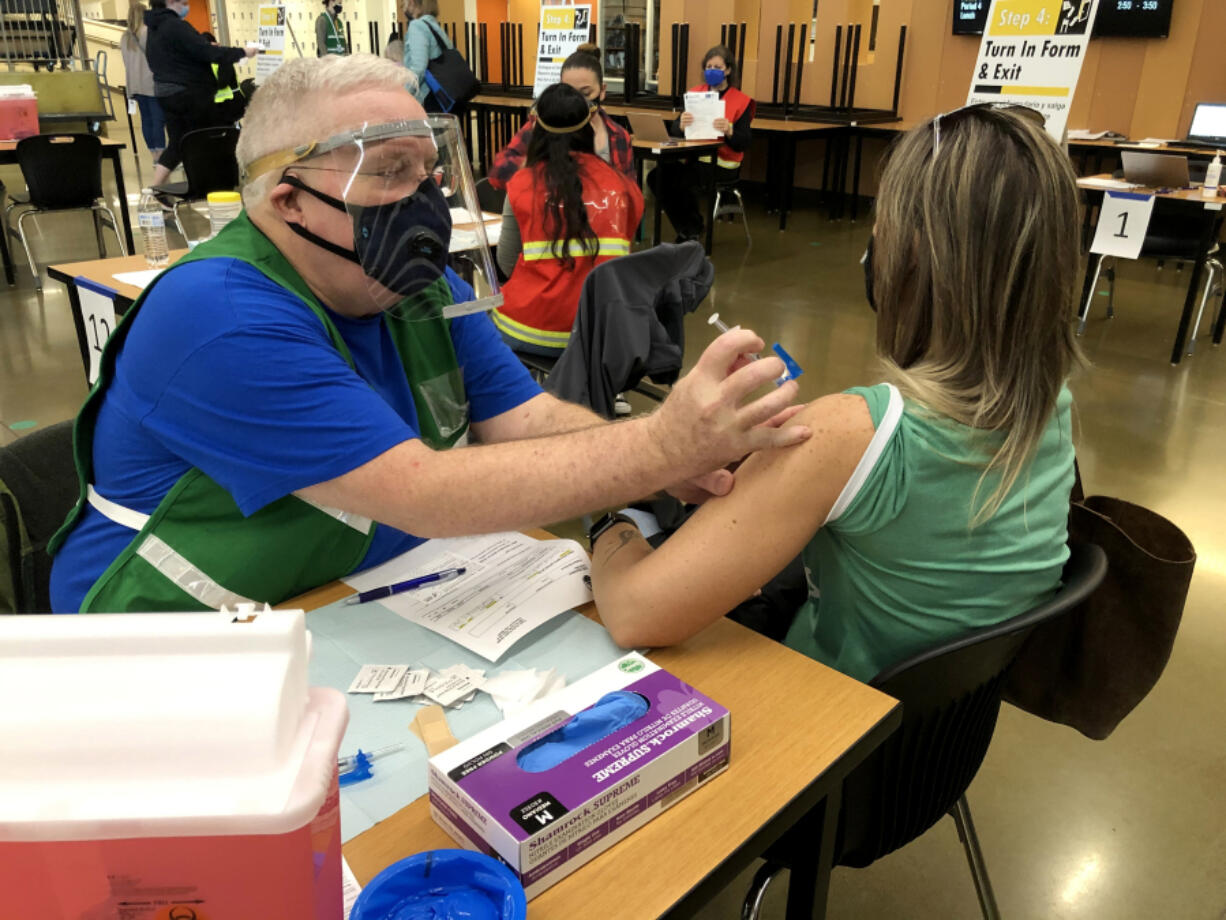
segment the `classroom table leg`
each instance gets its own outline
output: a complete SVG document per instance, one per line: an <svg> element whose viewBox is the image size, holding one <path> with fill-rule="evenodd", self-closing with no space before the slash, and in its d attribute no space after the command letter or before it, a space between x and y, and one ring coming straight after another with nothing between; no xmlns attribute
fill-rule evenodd
<svg viewBox="0 0 1226 920"><path fill-rule="evenodd" d="M112 162L119 204L120 215L128 254L134 254L136 251L129 214L129 210L120 155L121 148L117 147L105 148Z"/></svg>
<svg viewBox="0 0 1226 920"><path fill-rule="evenodd" d="M798 860L792 867L788 883L786 913L787 920L825 920L831 873L836 856L835 849L841 800L841 784L836 784L823 802L798 823L797 828L807 839L820 841L816 860Z"/></svg>
<svg viewBox="0 0 1226 920"><path fill-rule="evenodd" d="M706 220L705 250L708 256L712 253L717 191L717 171L720 167L713 161L707 171L707 189L708 195L707 199Z"/></svg>
<svg viewBox="0 0 1226 920"><path fill-rule="evenodd" d="M90 362L88 335L84 325L84 320L77 285L73 282L67 282L66 287L69 298L71 313L76 331L83 368L88 381Z"/></svg>
<svg viewBox="0 0 1226 920"><path fill-rule="evenodd" d="M781 232L786 230L790 210L792 206L798 143L795 134L789 133L784 143L784 164L779 176L780 190L780 209L779 228Z"/></svg>
<svg viewBox="0 0 1226 920"><path fill-rule="evenodd" d="M5 275L7 283L11 286L15 285L15 270L9 245L9 233L7 222L0 218L0 256L3 260Z"/></svg>
<svg viewBox="0 0 1226 920"><path fill-rule="evenodd" d="M1217 228L1221 212L1202 209L1203 228L1198 245L1197 255L1189 282L1183 310L1180 319L1171 357L1171 364L1177 366L1180 362L1205 266L1205 262Z"/></svg>
<svg viewBox="0 0 1226 920"><path fill-rule="evenodd" d="M851 219L853 223L858 219L859 201L859 194L861 173L862 157L862 147L863 135L857 131L856 136L856 148L854 166L854 176L852 190L852 210Z"/></svg>
<svg viewBox="0 0 1226 920"><path fill-rule="evenodd" d="M476 106L476 114L477 148L483 175L490 176L492 165L489 154L489 120L488 109L484 106Z"/></svg>
<svg viewBox="0 0 1226 920"><path fill-rule="evenodd" d="M651 247L659 246L661 240L662 226L662 209L661 200L659 194L653 194L653 225L651 241Z"/></svg>

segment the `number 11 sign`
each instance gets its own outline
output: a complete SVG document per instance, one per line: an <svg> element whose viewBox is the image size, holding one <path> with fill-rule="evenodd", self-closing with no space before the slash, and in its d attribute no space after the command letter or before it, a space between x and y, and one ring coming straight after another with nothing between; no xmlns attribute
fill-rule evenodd
<svg viewBox="0 0 1226 920"><path fill-rule="evenodd" d="M1096 232L1090 251L1099 255L1130 259L1138 258L1142 249L1154 207L1154 195L1115 191L1106 191L1100 211Z"/></svg>

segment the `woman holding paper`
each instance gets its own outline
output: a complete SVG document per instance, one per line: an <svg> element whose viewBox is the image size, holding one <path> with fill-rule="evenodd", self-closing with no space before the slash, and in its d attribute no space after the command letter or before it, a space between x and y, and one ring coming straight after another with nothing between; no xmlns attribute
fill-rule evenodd
<svg viewBox="0 0 1226 920"><path fill-rule="evenodd" d="M526 165L509 181L498 250L499 265L511 278L501 287L505 303L491 314L495 324L514 351L557 357L568 343L584 281L594 267L631 251L631 241L643 216L643 195L635 183L596 155L593 122L599 118L596 107L578 91L563 82L546 88L535 105L535 125L528 146Z"/></svg>
<svg viewBox="0 0 1226 920"><path fill-rule="evenodd" d="M877 199L875 230L864 262L867 300L877 313L877 349L883 383L817 399L794 417L816 432L801 448L755 453L737 470L734 490L705 504L654 553L629 518L594 524L593 585L602 620L622 647L661 646L683 641L746 600L800 554L808 596L786 629L785 644L862 681L939 642L1015 616L1052 597L1067 559L1068 500L1075 472L1067 376L1080 359L1072 325L1080 288L1079 196L1069 160L1038 123L1014 111L978 105L927 121L902 138L887 164Z"/></svg>
<svg viewBox="0 0 1226 920"><path fill-rule="evenodd" d="M696 162L665 164L652 171L647 180L677 233L677 242L701 239L705 225L698 192L709 181L706 174L712 168L717 170L715 178L716 185L730 185L738 179L742 162L751 142L751 127L755 106L752 99L731 84L735 71L735 61L732 52L726 46L718 45L709 50L703 58L704 82L689 91L696 93L717 92L724 109L723 117L713 118L712 131L698 131L703 138L723 138L723 143L714 157L702 157ZM669 125L669 134L684 138L695 126L695 115L688 111Z"/></svg>

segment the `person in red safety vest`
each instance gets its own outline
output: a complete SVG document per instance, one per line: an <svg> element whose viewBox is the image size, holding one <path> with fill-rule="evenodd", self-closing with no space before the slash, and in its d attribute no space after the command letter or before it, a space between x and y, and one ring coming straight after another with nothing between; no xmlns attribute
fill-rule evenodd
<svg viewBox="0 0 1226 920"><path fill-rule="evenodd" d="M690 89L694 92L716 91L725 104L725 118L715 120L715 128L724 134L724 142L713 157L700 157L697 161L671 162L657 167L647 177L648 185L659 198L662 206L677 234L677 242L701 239L706 224L699 196L708 183L707 170L717 169L715 180L718 185L732 184L738 178L741 165L751 142L751 125L756 105L751 98L731 84L736 68L733 52L725 46L717 45L708 50L703 59L704 83ZM684 138L684 128L693 123L693 116L687 112L669 125L669 134Z"/></svg>
<svg viewBox="0 0 1226 920"><path fill-rule="evenodd" d="M578 91L561 82L546 89L537 101L535 126L528 147L526 165L509 181L498 250L499 265L511 278L501 287L505 303L491 314L496 326L512 349L529 354L558 355L568 343L584 281L594 267L629 252L644 210L643 196L636 184L595 154L592 122L598 110Z"/></svg>

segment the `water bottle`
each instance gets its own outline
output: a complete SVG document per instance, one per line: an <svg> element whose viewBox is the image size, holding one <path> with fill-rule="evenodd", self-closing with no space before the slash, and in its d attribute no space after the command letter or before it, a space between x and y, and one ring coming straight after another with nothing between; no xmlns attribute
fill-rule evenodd
<svg viewBox="0 0 1226 920"><path fill-rule="evenodd" d="M231 191L208 193L207 199L211 232L210 236L216 236L227 224L241 213L242 207L241 194Z"/></svg>
<svg viewBox="0 0 1226 920"><path fill-rule="evenodd" d="M1219 152L1214 158L1207 168L1206 177L1202 189L1202 195L1205 197L1215 197L1218 193L1222 170L1222 165L1221 156Z"/></svg>
<svg viewBox="0 0 1226 920"><path fill-rule="evenodd" d="M143 188L138 209L138 223L142 234L144 254L150 268L165 268L169 263L169 253L165 225L165 218L161 204L154 196L152 189Z"/></svg>

